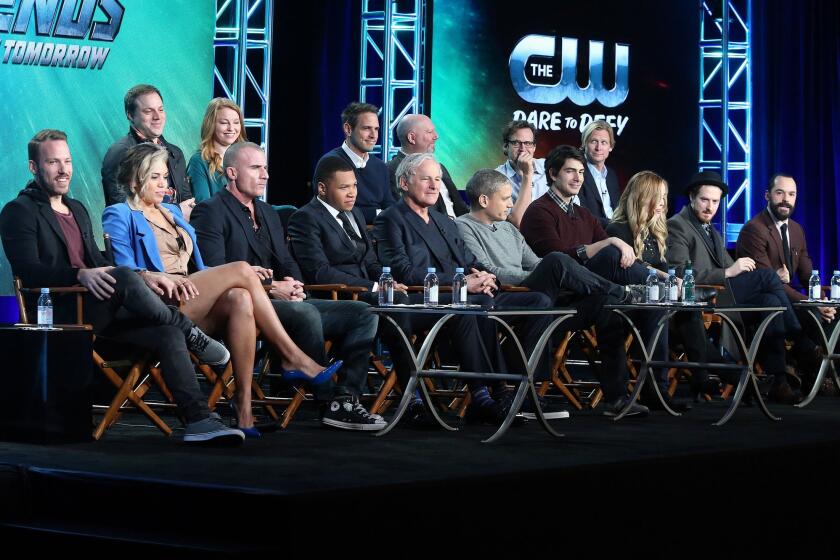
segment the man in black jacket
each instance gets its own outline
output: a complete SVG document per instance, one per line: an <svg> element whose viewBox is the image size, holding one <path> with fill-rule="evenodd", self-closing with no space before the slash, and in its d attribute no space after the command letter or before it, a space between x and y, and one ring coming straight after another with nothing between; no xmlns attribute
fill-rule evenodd
<svg viewBox="0 0 840 560"><path fill-rule="evenodd" d="M85 321L91 324L95 333L149 349L161 360L164 377L187 423L184 440L190 442L227 440L239 443L245 438L241 431L228 429L210 412L197 384L188 349L204 362L221 367L229 360L229 352L219 343L208 337L177 309L166 306L156 294L177 298L181 295L173 282L164 277L122 267L109 266L96 246L88 212L82 204L67 196L73 171L66 134L57 130L42 130L29 143L29 168L35 177L15 199L7 203L0 214L0 236L13 272L28 287L60 287L80 284L88 290L84 303ZM72 322L75 300L57 298L54 304L56 322Z"/></svg>
<svg viewBox="0 0 840 560"><path fill-rule="evenodd" d="M323 411L322 421L324 425L351 430L380 430L386 425L380 416L369 414L358 400L366 385L368 358L377 327L377 318L364 302L305 299L300 268L286 248L286 236L282 223L273 208L258 198L264 192L268 177L265 153L258 145L251 143L237 143L226 150L223 165L228 181L228 186L194 208L191 224L195 228L200 251L206 265L214 266L237 261L247 261L264 281L271 284L269 295L275 310L292 338L313 359L325 362L324 339L333 340L333 352L344 360L339 385L325 384L313 387L317 399L329 404Z"/></svg>
<svg viewBox="0 0 840 560"><path fill-rule="evenodd" d="M126 94L124 100L125 113L130 125L128 134L110 146L103 160L101 171L106 206L125 201L127 194L123 187L118 184L116 178L119 165L128 149L142 142L151 142L165 147L169 153L168 166L171 193L169 202L180 204L185 219L189 220L189 213L194 203L186 172L186 163L182 150L177 146L166 141L163 136L166 118L161 92L154 86L145 84L132 87Z"/></svg>
<svg viewBox="0 0 840 560"><path fill-rule="evenodd" d="M391 190L395 200L399 200L401 196L401 191L396 179L396 169L405 156L414 153L433 153L438 136L433 122L428 116L420 114L411 114L402 118L395 129L401 145L400 151L386 164L389 170ZM437 211L454 219L469 212L469 209L462 199L456 186L445 166L441 164L443 188L434 207Z"/></svg>

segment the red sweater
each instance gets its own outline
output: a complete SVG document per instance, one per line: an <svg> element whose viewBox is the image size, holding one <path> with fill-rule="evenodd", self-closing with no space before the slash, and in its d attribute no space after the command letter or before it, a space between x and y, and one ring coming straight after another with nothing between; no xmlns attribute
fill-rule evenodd
<svg viewBox="0 0 840 560"><path fill-rule="evenodd" d="M543 257L552 252L558 251L563 252L578 260L576 249L581 245L588 245L606 239L608 236L595 217L585 207L575 206L573 215L569 216L547 193L530 204L521 221L520 230L528 244L538 256Z"/></svg>

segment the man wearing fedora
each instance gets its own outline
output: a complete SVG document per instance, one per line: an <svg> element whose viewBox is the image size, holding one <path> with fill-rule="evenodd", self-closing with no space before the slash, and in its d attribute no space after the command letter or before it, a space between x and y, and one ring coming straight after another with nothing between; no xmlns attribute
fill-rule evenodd
<svg viewBox="0 0 840 560"><path fill-rule="evenodd" d="M670 267L677 269L677 274L682 276L687 261L691 261L696 284L724 285L725 289L720 294L718 300L722 305L737 303L766 307L786 307L785 311L772 321L765 334L759 354L762 367L773 380L769 396L774 401L785 404L796 404L802 397L789 386L785 374L785 337L796 337L802 329L778 276L773 269L757 269L755 261L749 257L742 257L735 260L727 253L721 236L711 223L723 198L728 192L728 186L717 172L705 170L694 175L684 190L690 201L681 211L669 219L666 258ZM758 319L747 316L748 321Z"/></svg>

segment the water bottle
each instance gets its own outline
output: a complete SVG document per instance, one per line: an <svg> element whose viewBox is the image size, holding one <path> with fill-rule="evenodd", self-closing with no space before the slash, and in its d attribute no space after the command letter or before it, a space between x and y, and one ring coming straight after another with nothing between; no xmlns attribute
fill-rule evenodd
<svg viewBox="0 0 840 560"><path fill-rule="evenodd" d="M830 297L832 301L836 302L840 302L840 270L835 270L831 279L830 290Z"/></svg>
<svg viewBox="0 0 840 560"><path fill-rule="evenodd" d="M53 308L49 290L49 288L41 288L40 295L37 304L37 322L39 328L52 328L53 324Z"/></svg>
<svg viewBox="0 0 840 560"><path fill-rule="evenodd" d="M686 303L691 304L695 303L695 283L691 261L687 261L685 268L683 280L683 302Z"/></svg>
<svg viewBox="0 0 840 560"><path fill-rule="evenodd" d="M427 270L427 274L424 280L424 306L429 307L434 307L438 305L439 298L438 297L438 288L439 284L435 267L429 267Z"/></svg>
<svg viewBox="0 0 840 560"><path fill-rule="evenodd" d="M646 281L646 303L659 303L659 285L656 270L650 268L648 277Z"/></svg>
<svg viewBox="0 0 840 560"><path fill-rule="evenodd" d="M464 268L458 267L453 278L452 285L452 307L465 307L467 304L467 281L464 272Z"/></svg>
<svg viewBox="0 0 840 560"><path fill-rule="evenodd" d="M668 269L668 277L665 286L666 293L665 294L665 301L673 303L678 302L679 298L679 294L678 285L675 272L675 269Z"/></svg>
<svg viewBox="0 0 840 560"><path fill-rule="evenodd" d="M385 306L390 306L394 304L394 280L390 272L390 267L383 267L381 275L378 282L378 303L380 307Z"/></svg>
<svg viewBox="0 0 840 560"><path fill-rule="evenodd" d="M822 297L821 282L818 269L814 269L809 280L809 298L813 300L820 300Z"/></svg>

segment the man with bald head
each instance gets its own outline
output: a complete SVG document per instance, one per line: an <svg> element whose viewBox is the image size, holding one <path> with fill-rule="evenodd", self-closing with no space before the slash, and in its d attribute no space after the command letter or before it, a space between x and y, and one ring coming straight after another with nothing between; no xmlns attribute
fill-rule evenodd
<svg viewBox="0 0 840 560"><path fill-rule="evenodd" d="M396 200L400 200L401 192L396 177L396 170L406 155L417 153L435 153L435 144L439 137L432 121L428 116L420 114L410 114L402 118L397 127L396 131L401 145L400 152L393 157L387 164L390 175L390 186ZM433 208L452 219L465 214L469 211L444 164L440 164L442 174L441 179L445 189L440 189L440 195Z"/></svg>

